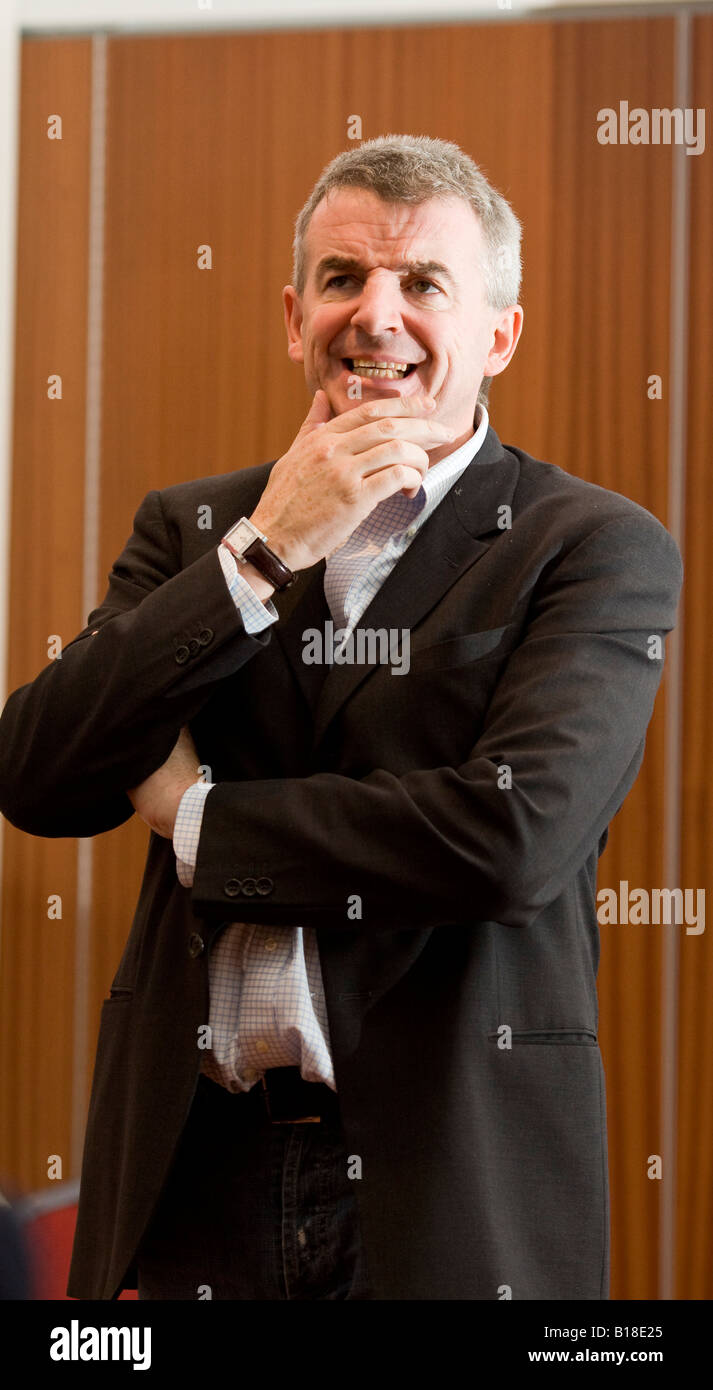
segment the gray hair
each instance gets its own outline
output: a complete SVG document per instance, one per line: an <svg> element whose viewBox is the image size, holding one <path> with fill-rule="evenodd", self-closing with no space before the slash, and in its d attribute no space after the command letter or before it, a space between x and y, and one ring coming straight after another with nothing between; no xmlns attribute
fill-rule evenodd
<svg viewBox="0 0 713 1390"><path fill-rule="evenodd" d="M296 220L293 247L293 285L300 298L304 292L306 276L305 257L305 235L316 206L335 188L353 187L371 190L386 202L419 205L432 198L458 197L469 204L478 218L486 249L482 270L487 303L494 309L503 309L517 302L521 283L521 225L509 203L490 183L477 165L456 144L431 137L391 134L377 137L340 153L325 167ZM487 399L490 378L484 378L477 398L484 403Z"/></svg>

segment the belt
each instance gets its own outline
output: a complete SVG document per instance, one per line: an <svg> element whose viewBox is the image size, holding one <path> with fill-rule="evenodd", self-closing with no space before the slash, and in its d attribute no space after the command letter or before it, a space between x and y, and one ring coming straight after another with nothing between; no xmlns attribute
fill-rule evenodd
<svg viewBox="0 0 713 1390"><path fill-rule="evenodd" d="M306 1082L301 1076L298 1067L268 1068L261 1078L261 1093L267 1117L271 1124L312 1123L339 1119L339 1103L335 1092L323 1082Z"/></svg>

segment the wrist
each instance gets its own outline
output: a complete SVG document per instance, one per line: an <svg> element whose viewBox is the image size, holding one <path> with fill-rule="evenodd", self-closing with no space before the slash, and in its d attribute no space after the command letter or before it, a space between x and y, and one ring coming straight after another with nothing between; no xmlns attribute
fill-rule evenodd
<svg viewBox="0 0 713 1390"><path fill-rule="evenodd" d="M266 536L266 543L288 569L296 573L311 566L313 562L311 558L306 557L304 548L267 516L261 515L259 507L248 519L260 532Z"/></svg>
<svg viewBox="0 0 713 1390"><path fill-rule="evenodd" d="M242 571L247 564L268 583L269 589L262 588L261 597L269 597L270 592L281 592L293 585L299 576L281 558L269 545L266 534L250 518L243 516L222 536L222 545L231 553ZM248 580L257 593L257 581L254 577Z"/></svg>
<svg viewBox="0 0 713 1390"><path fill-rule="evenodd" d="M191 782L181 779L171 790L161 808L158 819L157 833L167 839L173 839L176 821L181 802L186 792L196 781Z"/></svg>
<svg viewBox="0 0 713 1390"><path fill-rule="evenodd" d="M240 576L248 582L258 598L265 602L271 598L275 591L275 586L259 571L248 560L238 566Z"/></svg>

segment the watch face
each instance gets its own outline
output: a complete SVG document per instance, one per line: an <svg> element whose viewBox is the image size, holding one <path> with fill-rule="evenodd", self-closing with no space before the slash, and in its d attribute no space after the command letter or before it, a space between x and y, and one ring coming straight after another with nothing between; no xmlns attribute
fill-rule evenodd
<svg viewBox="0 0 713 1390"><path fill-rule="evenodd" d="M245 517L238 522L226 533L226 538L235 550L241 553L251 545L255 539L259 538L261 534Z"/></svg>

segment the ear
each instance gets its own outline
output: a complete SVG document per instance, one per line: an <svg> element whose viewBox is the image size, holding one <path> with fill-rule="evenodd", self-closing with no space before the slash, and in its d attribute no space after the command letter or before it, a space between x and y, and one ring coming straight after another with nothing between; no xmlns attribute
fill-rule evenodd
<svg viewBox="0 0 713 1390"><path fill-rule="evenodd" d="M511 305L496 316L493 327L491 348L483 368L483 375L491 377L498 375L505 369L515 352L523 326L524 311L521 305Z"/></svg>
<svg viewBox="0 0 713 1390"><path fill-rule="evenodd" d="M284 315L288 341L288 354L291 360L296 363L302 363L304 359L301 332L303 313L300 299L293 287L289 285L283 288Z"/></svg>

